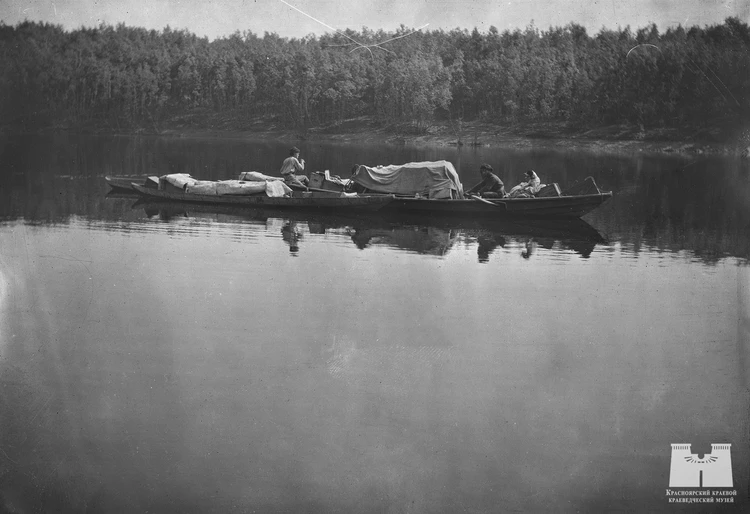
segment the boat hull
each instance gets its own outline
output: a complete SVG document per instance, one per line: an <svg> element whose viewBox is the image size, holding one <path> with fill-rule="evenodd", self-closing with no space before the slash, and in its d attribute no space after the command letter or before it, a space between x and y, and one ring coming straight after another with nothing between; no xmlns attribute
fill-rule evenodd
<svg viewBox="0 0 750 514"><path fill-rule="evenodd" d="M204 195L172 191L167 191L142 187L136 184L132 184L132 189L145 198L150 198L191 203L218 205L229 205L259 208L260 207L269 207L277 209L302 209L325 210L366 211L378 211L394 200L394 195L374 195L351 197L341 197L333 193L312 193L308 196L280 197L270 197L263 195L242 196L226 195Z"/></svg>
<svg viewBox="0 0 750 514"><path fill-rule="evenodd" d="M159 183L155 182L149 183L149 177L145 176L130 176L116 177L106 176L105 180L110 187L112 193L134 195L138 194L133 189L132 185L135 183L148 187L155 187Z"/></svg>
<svg viewBox="0 0 750 514"><path fill-rule="evenodd" d="M397 198L386 207L387 212L395 212L443 215L466 215L501 218L579 218L596 208L613 196L610 191L597 194L538 198L470 199L457 200L453 199L440 199Z"/></svg>
<svg viewBox="0 0 750 514"><path fill-rule="evenodd" d="M593 227L581 218L537 219L510 218L500 219L472 216L435 216L430 214L406 213L388 214L382 210L377 212L295 211L293 215L268 207L249 208L242 206L202 204L155 199L143 199L133 204L132 209L142 209L149 218L157 216L162 220L204 217L212 221L251 223L258 223L265 227L269 218L273 218L307 224L311 233L323 234L330 231L350 236L352 241L361 249L371 246L383 245L418 253L433 253L438 248L438 255L443 255L452 244L445 245L439 241L446 235L452 242L460 231L466 240L477 241L479 256L488 254L497 246L502 246L513 240L526 244L530 239L543 248L551 248L557 244L562 249L571 250L585 257L590 256L597 244L606 244L607 240Z"/></svg>

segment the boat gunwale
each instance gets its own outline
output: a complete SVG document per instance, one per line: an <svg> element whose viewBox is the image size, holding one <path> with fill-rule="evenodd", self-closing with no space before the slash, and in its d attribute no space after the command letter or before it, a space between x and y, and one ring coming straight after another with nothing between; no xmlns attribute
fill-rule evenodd
<svg viewBox="0 0 750 514"><path fill-rule="evenodd" d="M261 194L251 195L210 195L172 191L157 190L131 183L133 190L143 197L163 199L182 202L223 205L231 205L254 208L265 206L279 208L294 208L335 209L339 208L348 209L379 210L386 206L396 198L392 195L374 195L350 197L269 197Z"/></svg>
<svg viewBox="0 0 750 514"><path fill-rule="evenodd" d="M527 202L532 203L540 203L544 201L555 203L565 200L576 199L590 199L606 197L611 198L614 194L610 191L584 195L567 195L544 197L520 198L481 198L494 204L509 203L523 203ZM472 202L477 201L470 198L455 199L439 198L441 199L406 196L395 196L396 201L410 200L417 201L428 201L449 204L453 202ZM382 193L384 196L388 193Z"/></svg>

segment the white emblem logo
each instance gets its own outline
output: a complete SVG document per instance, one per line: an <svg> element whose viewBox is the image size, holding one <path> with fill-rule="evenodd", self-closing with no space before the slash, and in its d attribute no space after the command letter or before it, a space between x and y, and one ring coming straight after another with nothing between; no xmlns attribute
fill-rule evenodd
<svg viewBox="0 0 750 514"><path fill-rule="evenodd" d="M672 449L669 487L733 487L732 467L731 462L730 444L712 444L712 452L699 459L698 454L691 454L691 444L671 444Z"/></svg>

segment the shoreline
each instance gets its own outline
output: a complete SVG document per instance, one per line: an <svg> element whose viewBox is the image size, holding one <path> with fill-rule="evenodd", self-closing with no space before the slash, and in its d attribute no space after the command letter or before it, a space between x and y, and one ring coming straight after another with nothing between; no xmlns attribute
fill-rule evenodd
<svg viewBox="0 0 750 514"><path fill-rule="evenodd" d="M750 141L723 142L718 140L718 135L705 131L689 134L673 129L637 129L631 126L608 126L592 128L572 128L561 122L550 122L501 125L479 122L434 122L417 131L412 124L383 124L369 117L362 117L324 126L296 129L279 126L269 120L256 120L251 123L240 123L235 119L212 119L171 120L158 127L147 129L138 127L114 130L110 127L94 126L47 127L35 130L12 131L7 126L0 131L2 135L24 134L72 133L98 135L162 137L171 138L269 140L279 140L352 144L366 144L463 147L470 148L529 148L618 153L632 153L636 152L683 155L717 155L750 157Z"/></svg>
<svg viewBox="0 0 750 514"><path fill-rule="evenodd" d="M398 134L385 130L366 130L339 132L330 132L314 129L302 132L291 130L209 130L191 128L187 129L171 129L147 135L163 137L213 139L280 140L314 142L326 142L346 144L374 144L400 146L460 147L470 149L484 148L549 149L613 153L650 153L668 155L694 156L699 155L750 156L750 148L744 149L735 145L723 143L674 139L656 140L609 137L598 134L565 136L559 133L543 137L517 134L510 131L495 132L490 130L480 131L475 140L473 132L468 142L450 134Z"/></svg>

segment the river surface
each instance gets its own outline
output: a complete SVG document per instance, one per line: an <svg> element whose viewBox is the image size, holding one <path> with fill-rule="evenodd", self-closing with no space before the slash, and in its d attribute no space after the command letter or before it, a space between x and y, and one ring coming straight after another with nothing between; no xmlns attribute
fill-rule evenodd
<svg viewBox="0 0 750 514"><path fill-rule="evenodd" d="M487 161L508 186L519 182L525 169L534 168L544 181L567 185L591 175L614 198L575 224L491 223L452 219L387 221L376 219L136 203L134 198L108 196L104 175L155 175L181 171L199 178L224 179L252 170L275 174L291 143L135 137L12 136L0 140L0 512L567 512L743 510L748 504L750 405L750 168L735 158L597 154L545 149L521 149L298 144L310 171L327 169L345 178L354 163L371 165L445 159L454 162L466 186L479 181L478 166ZM672 505L668 494L673 443L692 444L692 454L711 454L712 444L731 443L731 459L733 504Z"/></svg>

